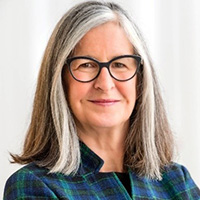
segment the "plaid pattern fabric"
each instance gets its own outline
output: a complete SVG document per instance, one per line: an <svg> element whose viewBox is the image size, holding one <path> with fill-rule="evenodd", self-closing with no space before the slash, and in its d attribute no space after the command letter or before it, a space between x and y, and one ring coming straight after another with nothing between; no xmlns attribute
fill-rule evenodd
<svg viewBox="0 0 200 200"><path fill-rule="evenodd" d="M200 191L191 178L186 168L175 163L167 167L163 175L162 181L156 181L143 177L139 177L133 172L129 170L129 176L131 181L132 195L131 198L122 183L114 172L108 173L100 173L99 171L103 164L103 161L85 145L81 142L81 164L77 174L74 176L67 176L60 173L50 173L47 169L39 167L33 163L29 164L13 174L7 181L4 192L4 200L41 199L41 200L48 199L84 200L128 200L132 199L139 200L200 200Z"/></svg>

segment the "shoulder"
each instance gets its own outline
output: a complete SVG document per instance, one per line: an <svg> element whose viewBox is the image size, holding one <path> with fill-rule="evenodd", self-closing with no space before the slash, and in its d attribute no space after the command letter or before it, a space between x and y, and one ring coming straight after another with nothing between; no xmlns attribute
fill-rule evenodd
<svg viewBox="0 0 200 200"><path fill-rule="evenodd" d="M46 199L50 198L52 199L56 198L55 194L54 194L48 186L48 185L44 180L49 171L47 169L38 167L38 166L33 163L30 164L25 166L20 169L10 176L6 183L4 191L4 198L5 200L10 199L22 199L20 198L27 199L25 198L32 199L43 197L43 200L45 195Z"/></svg>
<svg viewBox="0 0 200 200"><path fill-rule="evenodd" d="M44 168L38 167L36 164L32 163L23 167L14 173L10 176L6 183L7 185L11 184L15 184L19 182L20 182L20 187L22 184L26 184L26 182L37 181L43 182L42 181L42 177L44 177L47 173L48 175L48 170Z"/></svg>
<svg viewBox="0 0 200 200"><path fill-rule="evenodd" d="M177 163L173 163L175 162L171 163L170 165L165 166L164 172L163 174L163 178L167 178L170 177L170 179L173 177L177 179L178 178L184 180L192 179L191 178L190 174L186 167Z"/></svg>
<svg viewBox="0 0 200 200"><path fill-rule="evenodd" d="M11 178L15 177L16 179L17 177L22 175L25 176L23 175L28 176L40 176L42 174L46 174L50 171L48 169L41 167L37 166L35 163L31 163L27 165L26 165L18 170L9 177Z"/></svg>
<svg viewBox="0 0 200 200"><path fill-rule="evenodd" d="M173 163L167 166L166 166L164 171L163 176L162 184L167 188L171 188L171 192L178 194L186 199L190 199L189 197L193 197L193 199L199 199L200 195L200 191L199 189L191 177L190 173L189 172L185 166L175 163Z"/></svg>

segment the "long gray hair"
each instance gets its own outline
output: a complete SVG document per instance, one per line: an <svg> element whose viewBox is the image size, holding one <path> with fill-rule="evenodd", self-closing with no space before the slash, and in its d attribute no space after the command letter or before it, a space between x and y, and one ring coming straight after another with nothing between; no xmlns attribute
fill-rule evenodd
<svg viewBox="0 0 200 200"><path fill-rule="evenodd" d="M133 46L136 53L142 57L142 65L138 73L137 92L138 96L136 104L130 119L131 123L130 129L126 139L124 165L131 168L139 175L144 175L154 179L161 179L161 175L163 167L171 162L172 158L173 150L172 134L167 119L156 77L148 52L140 33L136 26L124 10L118 5L113 3L94 1L88 1L77 5L69 10L61 19L55 28L49 41L42 62L35 96L31 122L27 134L22 155L12 155L14 162L23 164L35 161L39 166L43 166L49 168L51 172L61 172L67 175L76 173L80 164L80 157L79 138L78 138L75 124L67 102L62 82L62 72L65 61L77 44L86 33L93 28L110 21L117 21L124 30Z"/></svg>

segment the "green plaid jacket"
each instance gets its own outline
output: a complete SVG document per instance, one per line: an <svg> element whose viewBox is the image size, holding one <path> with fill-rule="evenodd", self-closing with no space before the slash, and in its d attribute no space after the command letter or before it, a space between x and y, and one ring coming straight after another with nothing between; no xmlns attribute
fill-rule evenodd
<svg viewBox="0 0 200 200"><path fill-rule="evenodd" d="M81 143L81 164L76 176L67 176L60 173L50 173L47 169L38 167L36 164L32 163L22 168L11 176L7 181L4 192L4 200L29 199L39 200L40 199L55 199L78 200L129 200L133 199L138 200L196 200L200 199L200 191L191 178L186 168L175 163L167 167L164 172L162 181L157 181L142 177L138 177L134 172L129 171L130 182L131 182L132 195L131 197L114 172L108 173L100 173L99 171L103 164L103 161L85 145Z"/></svg>

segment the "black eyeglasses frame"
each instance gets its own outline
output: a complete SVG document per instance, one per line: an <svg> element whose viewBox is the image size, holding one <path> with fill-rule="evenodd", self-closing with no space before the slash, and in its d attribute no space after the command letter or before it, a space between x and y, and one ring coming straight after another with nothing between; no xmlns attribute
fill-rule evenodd
<svg viewBox="0 0 200 200"><path fill-rule="evenodd" d="M94 80L98 77L101 72L102 68L105 67L107 68L109 73L112 78L118 81L123 82L127 81L133 78L137 73L141 64L141 56L137 55L123 55L115 57L114 58L107 62L100 62L97 60L91 57L87 56L77 56L66 59L65 63L66 63L69 69L70 73L75 80L79 82L86 83L90 82ZM71 70L71 69L70 65L72 61L76 60L77 59L87 59L91 60L95 62L99 65L99 71L96 76L92 79L88 81L82 81L76 78L73 74ZM116 60L121 58L125 58L126 57L133 58L138 62L136 72L129 78L124 80L120 80L114 77L110 71L110 69L109 68L111 63Z"/></svg>

